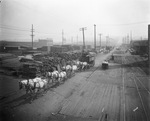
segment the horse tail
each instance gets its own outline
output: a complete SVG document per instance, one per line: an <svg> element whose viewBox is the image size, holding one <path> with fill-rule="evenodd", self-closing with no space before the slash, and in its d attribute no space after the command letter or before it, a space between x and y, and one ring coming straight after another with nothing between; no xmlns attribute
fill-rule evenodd
<svg viewBox="0 0 150 121"><path fill-rule="evenodd" d="M29 79L27 79L27 85L29 85Z"/></svg>
<svg viewBox="0 0 150 121"><path fill-rule="evenodd" d="M33 90L34 89L36 88L36 82L34 82Z"/></svg>

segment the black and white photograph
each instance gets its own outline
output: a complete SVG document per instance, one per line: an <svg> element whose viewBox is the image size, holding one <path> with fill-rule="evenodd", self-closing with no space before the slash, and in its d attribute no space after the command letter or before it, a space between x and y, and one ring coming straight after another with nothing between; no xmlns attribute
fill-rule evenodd
<svg viewBox="0 0 150 121"><path fill-rule="evenodd" d="M0 0L0 121L150 121L150 0Z"/></svg>

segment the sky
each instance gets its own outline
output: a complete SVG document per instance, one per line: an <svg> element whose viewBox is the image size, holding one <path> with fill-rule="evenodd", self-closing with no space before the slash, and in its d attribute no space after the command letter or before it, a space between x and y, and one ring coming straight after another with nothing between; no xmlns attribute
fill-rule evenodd
<svg viewBox="0 0 150 121"><path fill-rule="evenodd" d="M106 35L113 39L119 39L128 35L132 34L133 39L147 38L148 34L148 24L150 24L150 0L1 0L0 7L0 39L2 40L31 41L31 29L32 23L34 30L34 40L48 38L52 38L54 42L59 43L62 41L62 30L64 34L63 36L66 40L66 43L73 43L82 42L82 32L79 28L86 27L85 34L85 38L86 42L94 41L94 23L96 26L96 34L97 42L99 39L99 34L101 33L102 41L105 41Z"/></svg>

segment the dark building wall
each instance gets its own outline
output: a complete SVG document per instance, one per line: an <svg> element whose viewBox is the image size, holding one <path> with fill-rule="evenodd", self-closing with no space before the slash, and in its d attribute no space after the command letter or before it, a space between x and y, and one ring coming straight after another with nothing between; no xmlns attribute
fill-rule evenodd
<svg viewBox="0 0 150 121"><path fill-rule="evenodd" d="M0 45L3 46L1 45L6 46L10 46L8 47L13 46L19 46L32 47L32 43L30 42L19 42L5 41L0 41ZM40 40L36 42L33 42L33 46L36 48L42 47L43 46L47 46L47 44L48 40L44 39L46 40Z"/></svg>
<svg viewBox="0 0 150 121"><path fill-rule="evenodd" d="M144 54L148 53L148 40L144 40L140 41L132 41L130 44L132 49L133 48L135 51L136 49L136 53L139 54Z"/></svg>

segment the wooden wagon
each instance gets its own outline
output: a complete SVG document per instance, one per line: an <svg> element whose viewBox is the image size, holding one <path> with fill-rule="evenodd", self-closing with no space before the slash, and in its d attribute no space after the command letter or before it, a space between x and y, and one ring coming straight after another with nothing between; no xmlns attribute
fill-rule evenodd
<svg viewBox="0 0 150 121"><path fill-rule="evenodd" d="M109 63L108 65L108 60L107 62L106 60L102 62L102 69L108 69Z"/></svg>

